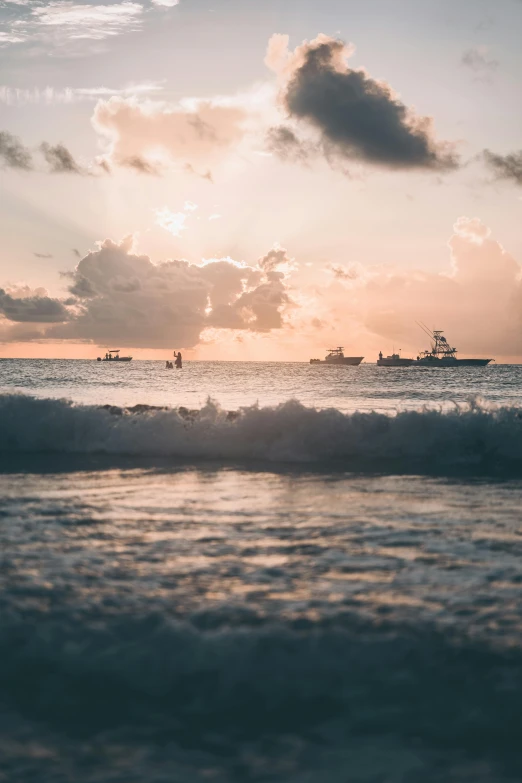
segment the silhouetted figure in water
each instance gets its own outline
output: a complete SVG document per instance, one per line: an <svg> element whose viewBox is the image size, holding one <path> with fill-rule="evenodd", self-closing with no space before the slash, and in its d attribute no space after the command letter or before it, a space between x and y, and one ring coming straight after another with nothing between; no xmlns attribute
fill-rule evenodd
<svg viewBox="0 0 522 783"><path fill-rule="evenodd" d="M182 367L182 357L181 352L178 352L175 363L177 369L181 369Z"/></svg>

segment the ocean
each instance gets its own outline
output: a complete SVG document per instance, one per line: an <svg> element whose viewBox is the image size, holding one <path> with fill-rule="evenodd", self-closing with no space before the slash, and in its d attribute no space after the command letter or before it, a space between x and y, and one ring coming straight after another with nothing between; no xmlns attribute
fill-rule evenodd
<svg viewBox="0 0 522 783"><path fill-rule="evenodd" d="M313 366L305 363L185 362L182 370L166 370L163 362L139 361L114 366L90 361L0 360L0 781L56 783L242 783L513 783L522 779L522 525L522 366L446 369Z"/></svg>

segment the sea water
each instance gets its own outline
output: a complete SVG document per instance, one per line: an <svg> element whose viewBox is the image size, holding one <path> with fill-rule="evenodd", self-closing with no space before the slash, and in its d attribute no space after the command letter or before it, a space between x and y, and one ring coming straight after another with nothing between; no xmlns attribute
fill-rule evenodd
<svg viewBox="0 0 522 783"><path fill-rule="evenodd" d="M304 364L185 362L182 371L165 369L164 363L135 361L118 367L94 362L3 360L0 371L0 780L153 783L177 781L288 781L292 783L403 783L461 781L511 783L522 779L522 652L520 647L522 598L522 445L521 368L512 365L437 370L417 368L329 368Z"/></svg>

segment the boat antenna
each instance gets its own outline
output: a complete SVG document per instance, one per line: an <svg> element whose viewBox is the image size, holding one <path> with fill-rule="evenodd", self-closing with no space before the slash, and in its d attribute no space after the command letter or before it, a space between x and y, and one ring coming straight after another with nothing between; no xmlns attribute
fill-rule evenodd
<svg viewBox="0 0 522 783"><path fill-rule="evenodd" d="M414 322L417 324L432 340L434 336L433 334L426 325L421 322L417 321Z"/></svg>

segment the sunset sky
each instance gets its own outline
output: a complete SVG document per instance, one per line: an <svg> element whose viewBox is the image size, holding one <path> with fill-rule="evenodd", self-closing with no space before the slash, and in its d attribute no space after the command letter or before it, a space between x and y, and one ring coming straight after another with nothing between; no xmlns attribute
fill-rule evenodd
<svg viewBox="0 0 522 783"><path fill-rule="evenodd" d="M94 358L108 348L121 348L139 358L164 358L179 348L187 358L305 360L341 343L348 352L374 362L379 350L414 355L428 346L416 320L445 331L460 354L522 361L522 48L522 2L518 0L395 0L152 0L88 3L60 0L1 0L0 5L0 356Z"/></svg>

